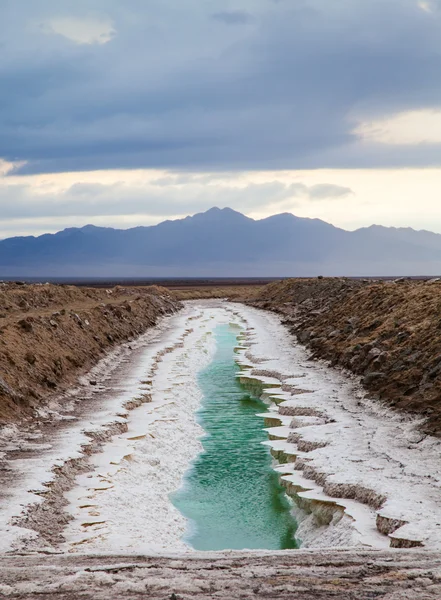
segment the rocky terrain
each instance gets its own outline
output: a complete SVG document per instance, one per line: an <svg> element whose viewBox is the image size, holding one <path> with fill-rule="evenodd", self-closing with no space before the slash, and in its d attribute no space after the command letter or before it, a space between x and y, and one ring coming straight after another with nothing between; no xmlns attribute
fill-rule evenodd
<svg viewBox="0 0 441 600"><path fill-rule="evenodd" d="M361 376L363 385L373 396L389 406L424 418L423 432L441 436L441 280L418 281L403 279L392 281L353 280L342 278L317 278L313 279L293 279L271 284L262 289L256 298L250 298L249 303L259 307L285 314L285 320L300 342L308 346L312 352L312 357L329 360L332 365L341 367Z"/></svg>
<svg viewBox="0 0 441 600"><path fill-rule="evenodd" d="M138 336L155 323L160 316L176 310L181 304L165 289L154 286L143 288L127 288L117 287L106 290L81 288L46 284L23 285L19 283L0 283L0 425L16 420L35 416L36 412L42 409L49 398L61 395L70 386L74 384L79 375L87 371L114 346Z"/></svg>

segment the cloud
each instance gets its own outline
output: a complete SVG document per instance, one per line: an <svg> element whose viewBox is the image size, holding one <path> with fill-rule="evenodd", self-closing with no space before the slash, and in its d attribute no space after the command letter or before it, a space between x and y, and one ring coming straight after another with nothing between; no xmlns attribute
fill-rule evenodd
<svg viewBox="0 0 441 600"><path fill-rule="evenodd" d="M420 9L427 13L432 13L432 11L433 11L431 2L425 1L426 0L422 0L417 3L417 4Z"/></svg>
<svg viewBox="0 0 441 600"><path fill-rule="evenodd" d="M426 109L399 113L388 117L371 122L362 123L355 128L354 132L363 139L383 144L400 146L405 145L436 144L441 144L441 109Z"/></svg>
<svg viewBox="0 0 441 600"><path fill-rule="evenodd" d="M0 159L0 178L6 175L8 175L12 174L18 170L20 168L25 165L25 162L18 162L16 163L10 162Z"/></svg>
<svg viewBox="0 0 441 600"><path fill-rule="evenodd" d="M420 9L425 12L429 14L433 14L440 11L441 7L441 3L440 0L422 0L417 3L417 4Z"/></svg>
<svg viewBox="0 0 441 600"><path fill-rule="evenodd" d="M49 21L41 23L41 29L45 32L60 35L77 44L105 44L112 40L116 34L116 32L111 21L108 17L96 17L90 16L88 17L52 17Z"/></svg>
<svg viewBox="0 0 441 600"><path fill-rule="evenodd" d="M354 194L350 188L331 184L317 184L309 188L308 193L309 198L313 200L336 199L346 197Z"/></svg>
<svg viewBox="0 0 441 600"><path fill-rule="evenodd" d="M46 220L48 229L53 220L80 219L94 220L109 217L118 219L120 227L128 217L136 215L158 220L170 217L184 216L209 209L213 206L228 207L247 213L262 209L272 212L295 206L295 199L311 200L343 198L352 192L348 188L327 184L308 186L299 182L289 184L274 180L263 183L231 184L217 180L214 176L211 181L197 176L190 178L183 185L179 175L170 175L166 184L164 179L130 184L119 182L106 185L98 183L77 183L64 189L55 189L44 182L39 186L26 183L26 179L21 183L10 185L3 183L0 187L0 227L5 231L10 221L16 230L19 220L26 222L32 219Z"/></svg>
<svg viewBox="0 0 441 600"><path fill-rule="evenodd" d="M240 0L230 12L221 0L202 3L198 0L165 0L147 3L143 0L24 0L9 4L1 19L0 85L2 90L0 129L0 157L7 161L26 162L21 173L35 173L124 168L161 168L193 171L368 167L373 166L440 164L441 146L395 144L380 152L354 131L354 123L378 122L388 115L417 112L441 106L441 40L438 17L429 15L412 0L365 0L273 2L266 0ZM245 23L251 14L255 27L220 27L219 22ZM44 30L34 27L35 23L46 23Z"/></svg>
<svg viewBox="0 0 441 600"><path fill-rule="evenodd" d="M253 19L253 16L249 13L244 11L237 10L233 11L223 11L212 14L213 19L223 22L228 25L237 25L250 23Z"/></svg>

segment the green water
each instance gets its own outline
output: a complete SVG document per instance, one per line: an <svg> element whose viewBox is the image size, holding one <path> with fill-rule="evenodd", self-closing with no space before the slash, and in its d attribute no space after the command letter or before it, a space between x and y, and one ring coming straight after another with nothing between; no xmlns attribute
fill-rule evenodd
<svg viewBox="0 0 441 600"><path fill-rule="evenodd" d="M182 488L172 496L173 503L190 522L185 541L198 550L245 549L288 549L297 547L294 538L296 523L290 512L290 505L279 484L277 475L271 468L272 462L268 447L260 444L268 438L263 429L263 420L255 414L266 411L266 405L248 394L235 378L238 368L234 360L234 348L237 344L236 332L226 324L216 328L217 351L213 361L200 375L199 384L204 396L201 408L197 413L198 421L206 433L201 441L204 449L187 473Z"/></svg>

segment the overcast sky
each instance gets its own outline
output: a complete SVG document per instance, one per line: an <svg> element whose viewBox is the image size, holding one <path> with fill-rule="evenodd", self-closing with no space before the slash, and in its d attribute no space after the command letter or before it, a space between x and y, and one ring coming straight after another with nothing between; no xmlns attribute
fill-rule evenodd
<svg viewBox="0 0 441 600"><path fill-rule="evenodd" d="M283 211L323 219L348 229L375 223L441 230L441 0L62 0L17 0L0 4L0 237L40 233L88 223L121 227L151 224L218 206L229 206L256 218Z"/></svg>

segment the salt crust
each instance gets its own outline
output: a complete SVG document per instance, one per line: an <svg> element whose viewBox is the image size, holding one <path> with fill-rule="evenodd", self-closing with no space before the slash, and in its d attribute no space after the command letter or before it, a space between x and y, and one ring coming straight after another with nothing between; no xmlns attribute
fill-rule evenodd
<svg viewBox="0 0 441 600"><path fill-rule="evenodd" d="M169 495L178 488L187 469L202 449L199 439L204 433L196 421L195 412L199 407L202 397L197 381L198 373L210 363L215 352L214 329L219 324L238 323L242 320L223 309L207 307L203 309L190 304L185 310L173 319L174 340L175 346L172 351L163 355L154 374L149 392L153 401L133 410L128 417L129 431L106 444L103 453L93 457L94 473L78 477L78 486L69 494L70 510L75 518L64 533L67 540L65 549L69 551L106 552L132 551L141 552L159 552L168 550L191 551L182 540L187 526L186 520L170 501Z"/></svg>
<svg viewBox="0 0 441 600"><path fill-rule="evenodd" d="M202 448L198 438L202 432L193 415L201 400L201 393L197 385L197 375L212 359L215 348L212 332L219 323L241 324L246 330L246 343L237 348L237 359L246 375L272 385L281 381L293 391L270 388L263 394L270 401L273 395L282 407L311 408L326 416L315 421L297 416L296 429L291 429L293 418L284 416L272 435L278 438L267 442L270 446L303 459L329 483L364 486L387 498L379 511L354 500L335 499L325 494L322 487L308 479L292 464L275 466L286 480L301 488L299 497L335 502L345 510L344 518L328 527L316 527L311 516L295 508L300 523L299 534L306 547L362 545L377 548L389 545L390 540L376 530L377 515L407 523L392 534L395 539L418 540L430 548L441 548L441 524L438 519L441 508L441 442L435 438L420 436L417 431L418 422L401 417L366 399L356 380L334 370L323 363L310 361L307 351L297 344L276 315L236 303L189 302L181 313L163 319L159 326L137 340L136 361L126 345L108 356L89 375L99 381L103 400L102 406L86 419L74 422L59 436L51 440L37 459L15 461L13 467L20 475L0 510L0 552L13 549L36 534L11 524L22 508L40 499L38 495L53 478L52 468L81 453L81 446L86 440L85 432L98 430L105 424L119 419L128 421L128 432L114 437L99 454L91 456L91 473L77 477L77 486L68 493L69 510L74 518L64 532L66 543L63 550L71 552L144 552L191 551L181 540L187 523L167 497L181 485L184 473ZM298 433L306 443L328 445L303 453L286 439L290 432ZM149 393L153 400L128 413L122 408L131 398ZM106 383L114 371L121 372L120 382L106 396ZM2 430L3 441L18 439L19 433L15 427ZM252 370L274 373L278 376L252 374ZM296 385L304 392L296 395Z"/></svg>
<svg viewBox="0 0 441 600"><path fill-rule="evenodd" d="M294 464L279 466L285 480L305 489L299 497L338 502L352 522L352 536L346 541L376 548L389 544L391 539L421 543L431 549L441 549L441 441L436 438L422 435L418 430L421 421L391 412L378 402L369 400L356 379L329 367L322 361L311 361L309 352L299 345L282 324L279 316L237 304L234 312L248 322L247 341L260 369L260 359L265 359L265 371L283 373L283 383L295 386L308 393L294 394L278 406L299 409L306 407L326 416L328 422L297 427L293 432L299 435L302 441L313 445L326 443L325 447L306 452L300 452L296 443L288 443L287 439L268 441L270 446L302 460L310 470L320 475L331 489L340 485L359 486L385 498L383 505L377 510L354 500L336 499L325 494L321 485L306 479ZM305 546L341 545L342 537L332 539L332 526L321 536L302 524ZM379 534L375 524L378 516L394 521L407 523L388 536ZM281 424L286 427L274 429L276 435L286 439L288 432L285 419ZM253 366L242 351L238 360L245 369Z"/></svg>

